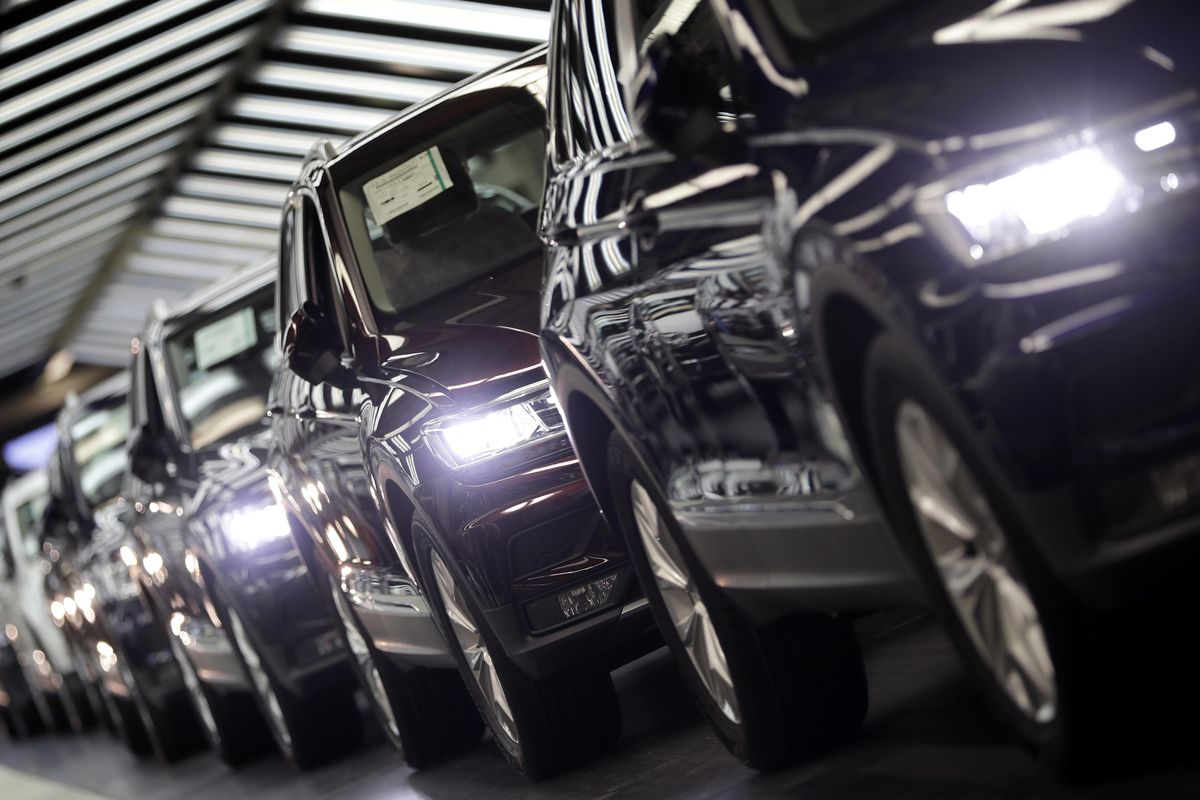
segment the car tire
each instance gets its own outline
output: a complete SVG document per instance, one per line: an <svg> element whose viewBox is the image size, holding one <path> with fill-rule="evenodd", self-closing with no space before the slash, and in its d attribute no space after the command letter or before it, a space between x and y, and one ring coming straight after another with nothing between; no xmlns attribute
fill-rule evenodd
<svg viewBox="0 0 1200 800"><path fill-rule="evenodd" d="M253 694L270 734L282 755L298 770L306 771L330 762L352 751L361 743L363 731L362 719L352 690L338 684L303 696L293 693L278 679L269 663L262 658L260 647L235 608L223 602L218 607L224 628L228 631L236 654L253 690Z"/></svg>
<svg viewBox="0 0 1200 800"><path fill-rule="evenodd" d="M459 669L461 677L501 751L513 769L535 782L572 768L613 748L620 734L620 712L610 673L602 667L587 666L542 678L530 677L507 656L472 596L461 589L463 582L451 560L442 556L425 527L418 522L413 526L414 542L422 582L435 619Z"/></svg>
<svg viewBox="0 0 1200 800"><path fill-rule="evenodd" d="M153 755L164 764L175 763L203 749L205 742L193 710L186 698L178 694L156 701L149 696L136 673L128 664L124 652L119 650L117 667L130 696L122 700L126 706L121 713L128 736L127 744L136 755Z"/></svg>
<svg viewBox="0 0 1200 800"><path fill-rule="evenodd" d="M483 738L484 724L461 678L455 670L418 667L402 668L377 648L354 614L350 603L338 582L330 576L330 592L342 627L343 641L369 704L387 739L403 756L407 764L415 769L424 769L474 748Z"/></svg>
<svg viewBox="0 0 1200 800"><path fill-rule="evenodd" d="M172 652L183 676L183 681L210 748L226 766L236 769L269 752L274 742L267 724L252 697L235 690L221 692L201 680L187 652L177 636L168 631Z"/></svg>
<svg viewBox="0 0 1200 800"><path fill-rule="evenodd" d="M1153 649L1122 644L1113 619L1083 608L1053 576L1034 548L1033 539L1008 495L999 471L956 402L941 387L944 382L916 347L897 336L885 334L874 340L866 359L865 404L875 478L893 527L909 554L954 644L990 705L1029 747L1065 778L1088 779L1124 769L1143 757L1129 731L1150 730L1143 715L1158 704L1152 700L1154 681L1131 674ZM1016 642L987 642L978 618L989 610L1002 617L984 616L984 622L1008 624L1007 631L1024 633ZM991 584L974 590L976 599L993 597L971 621L958 598L982 580ZM953 530L969 531L973 525L975 545L953 537ZM1133 623L1144 638L1153 625L1150 618ZM1140 686L1144 692L1120 693L1118 686ZM937 497L943 490L951 500Z"/></svg>
<svg viewBox="0 0 1200 800"><path fill-rule="evenodd" d="M654 480L649 477L617 433L611 435L607 453L609 488L630 555L654 616L686 682L720 740L733 755L749 767L763 771L785 767L837 747L855 736L865 719L868 695L863 659L852 623L826 614L798 613L763 624L755 624L729 601L707 575L688 546ZM689 631L692 642L686 645L681 630Z"/></svg>

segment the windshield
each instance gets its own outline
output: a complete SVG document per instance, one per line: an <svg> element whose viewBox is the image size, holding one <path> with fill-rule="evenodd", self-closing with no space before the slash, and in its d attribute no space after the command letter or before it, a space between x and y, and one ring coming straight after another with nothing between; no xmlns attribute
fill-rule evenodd
<svg viewBox="0 0 1200 800"><path fill-rule="evenodd" d="M46 494L39 494L19 504L16 509L16 517L23 548L27 557L31 558L36 556L40 551L40 523L48 498Z"/></svg>
<svg viewBox="0 0 1200 800"><path fill-rule="evenodd" d="M266 412L266 396L278 355L273 343L276 326L273 289L267 288L190 327L173 333L166 342L168 368L176 391L180 412L190 432L192 447L201 448L220 441L239 430L262 420Z"/></svg>
<svg viewBox="0 0 1200 800"><path fill-rule="evenodd" d="M380 141L388 148L372 169L343 184L340 196L355 252L374 307L386 316L411 308L445 292L535 256L542 248L535 232L544 176L546 119L543 106L526 91L502 89L498 101L419 141L397 149L394 142Z"/></svg>
<svg viewBox="0 0 1200 800"><path fill-rule="evenodd" d="M120 490L126 466L125 446L130 422L130 410L124 398L117 405L99 409L79 419L71 427L72 454L77 466L82 494L89 506L93 508L117 495Z"/></svg>

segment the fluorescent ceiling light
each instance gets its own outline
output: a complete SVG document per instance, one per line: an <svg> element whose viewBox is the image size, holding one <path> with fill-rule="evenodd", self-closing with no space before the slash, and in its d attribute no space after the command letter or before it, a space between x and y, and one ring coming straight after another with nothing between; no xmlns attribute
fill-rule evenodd
<svg viewBox="0 0 1200 800"><path fill-rule="evenodd" d="M43 239L28 248L12 255L0 258L0 274L44 255L56 252L62 247L122 223L137 212L139 203L128 203L85 221L54 236Z"/></svg>
<svg viewBox="0 0 1200 800"><path fill-rule="evenodd" d="M186 101L137 123L42 164L0 184L0 195L11 198L31 189L42 185L52 179L93 164L101 163L114 154L129 147L193 120L206 102L206 96L194 100Z"/></svg>
<svg viewBox="0 0 1200 800"><path fill-rule="evenodd" d="M405 103L413 103L427 98L450 85L444 82L310 66L276 63L267 63L258 69L254 77L255 82L266 85L291 89L306 90L359 97L369 97Z"/></svg>
<svg viewBox="0 0 1200 800"><path fill-rule="evenodd" d="M238 23L259 12L270 4L270 0L240 0L164 33L150 38L135 46L118 52L89 66L50 81L7 101L0 108L0 125L21 117L43 106L48 105L114 76L137 67L181 48L189 46L199 39Z"/></svg>
<svg viewBox="0 0 1200 800"><path fill-rule="evenodd" d="M140 181L126 181L113 187L107 192L102 192L92 195L91 202L84 202L74 197L67 198L71 203L62 202L52 205L61 206L48 212L49 206L35 214L23 216L0 226L0 253L9 252L11 242L27 242L37 240L31 237L35 231L51 232L66 227L89 215L88 209L95 209L118 204L126 199L147 194L157 181L153 178L146 178Z"/></svg>
<svg viewBox="0 0 1200 800"><path fill-rule="evenodd" d="M216 84L222 77L224 70L220 68L212 68L181 82L173 84L134 103L122 107L81 126L72 126L59 135L37 146L23 150L0 162L0 177L67 149L75 148L88 139L105 132L116 129L148 113L162 109L193 94Z"/></svg>
<svg viewBox="0 0 1200 800"><path fill-rule="evenodd" d="M206 242L215 242L273 250L278 244L278 233L274 230L269 231L233 224L214 224L160 215L151 225L151 232L159 235Z"/></svg>
<svg viewBox="0 0 1200 800"><path fill-rule="evenodd" d="M531 43L546 42L549 32L549 14L543 11L522 9L462 0L305 0L299 9L306 13L364 20L377 24L384 23L464 34L502 38Z"/></svg>
<svg viewBox="0 0 1200 800"><path fill-rule="evenodd" d="M20 234L7 237L0 241L0 257L24 250L32 245L65 229L70 229L112 208L139 198L148 193L155 183L153 180L144 180L86 204L69 213L45 223L24 229Z"/></svg>
<svg viewBox="0 0 1200 800"><path fill-rule="evenodd" d="M128 80L97 93L88 95L49 114L40 115L29 122L0 136L0 153L15 150L25 143L52 131L66 129L72 126L75 120L81 119L99 110L119 105L128 98L145 90L170 83L185 73L232 54L239 50L249 38L249 31L239 31L186 54Z"/></svg>
<svg viewBox="0 0 1200 800"><path fill-rule="evenodd" d="M175 191L179 194L225 200L246 202L265 205L278 209L282 206L290 186L285 183L270 184L259 181L249 181L189 174L180 179Z"/></svg>
<svg viewBox="0 0 1200 800"><path fill-rule="evenodd" d="M242 95L233 102L232 113L237 117L303 125L326 130L333 127L343 134L353 134L377 125L394 115L394 111L331 103L258 95ZM289 180L296 178L294 173Z"/></svg>
<svg viewBox="0 0 1200 800"><path fill-rule="evenodd" d="M74 192L84 192L95 182L126 170L138 169L143 162L170 149L182 141L183 133L178 130L159 137L140 146L126 151L89 169L79 171L47 184L38 190L29 192L20 198L0 205L0 221L12 219L25 212L61 197L65 197Z"/></svg>
<svg viewBox="0 0 1200 800"><path fill-rule="evenodd" d="M6 52L26 46L46 36L116 7L120 4L120 0L76 0L7 30L0 40L0 52ZM9 2L10 7L17 5L17 2Z"/></svg>
<svg viewBox="0 0 1200 800"><path fill-rule="evenodd" d="M451 72L467 75L489 69L513 58L517 54L511 51L446 43L438 43L380 35L328 30L312 27L298 26L286 29L280 38L280 45L285 49L317 55L337 56L375 62L401 70L414 71L418 69Z"/></svg>
<svg viewBox="0 0 1200 800"><path fill-rule="evenodd" d="M319 138L329 138L334 141L335 146L341 142L341 135L333 134L326 135L242 124L226 124L217 128L211 139L212 143L221 147L254 150L300 157L304 157Z"/></svg>
<svg viewBox="0 0 1200 800"><path fill-rule="evenodd" d="M265 257L267 253L263 248L241 247L230 246L216 241L208 243L153 234L143 236L138 243L138 252L161 257L194 259L216 263L247 264ZM214 235L220 232L209 229Z"/></svg>
<svg viewBox="0 0 1200 800"><path fill-rule="evenodd" d="M213 148L207 148L196 155L191 168L197 171L222 173L235 176L258 177L276 180L290 184L299 174L303 162L299 159L230 151Z"/></svg>
<svg viewBox="0 0 1200 800"><path fill-rule="evenodd" d="M9 87L35 78L47 71L81 58L195 9L195 0L161 0L58 45L40 50L37 54L20 60L8 67L0 70L0 86Z"/></svg>
<svg viewBox="0 0 1200 800"><path fill-rule="evenodd" d="M170 215L200 220L255 226L273 231L278 228L281 215L280 209L177 196L173 196L164 203L164 211Z"/></svg>

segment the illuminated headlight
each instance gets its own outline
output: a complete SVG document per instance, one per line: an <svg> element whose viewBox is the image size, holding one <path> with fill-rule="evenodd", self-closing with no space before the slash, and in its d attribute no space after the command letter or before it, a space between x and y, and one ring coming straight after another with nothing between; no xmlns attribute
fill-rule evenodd
<svg viewBox="0 0 1200 800"><path fill-rule="evenodd" d="M562 421L551 395L543 390L537 397L520 402L493 406L469 413L446 418L427 425L425 431L432 439L436 451L454 467L463 467L561 435L563 431Z"/></svg>
<svg viewBox="0 0 1200 800"><path fill-rule="evenodd" d="M996 251L1016 250L1057 233L1082 220L1101 216L1112 206L1126 182L1120 171L1095 147L1087 147L1050 161L1030 166L992 182L975 184L948 193L945 197L946 209L959 221L975 241L970 254L977 259Z"/></svg>
<svg viewBox="0 0 1200 800"><path fill-rule="evenodd" d="M259 507L237 510L228 516L224 523L226 537L232 549L243 552L250 552L272 542L289 537L292 532L285 511L278 505L273 503Z"/></svg>

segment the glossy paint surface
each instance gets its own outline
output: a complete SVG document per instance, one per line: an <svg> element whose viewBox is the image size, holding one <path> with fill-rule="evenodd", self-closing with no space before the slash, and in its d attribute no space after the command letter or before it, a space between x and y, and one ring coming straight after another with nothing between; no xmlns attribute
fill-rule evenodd
<svg viewBox="0 0 1200 800"><path fill-rule="evenodd" d="M697 6L716 21L730 106L715 137L694 152L672 154L637 132L618 89L558 123L574 137L560 143L543 219L550 247L542 337L551 373L585 465L601 458L589 430L599 418L635 442L681 518L703 504L716 511L795 498L829 502L858 487L870 496L853 454L863 448L862 341L881 331L905 341L936 369L1002 469L1052 565L1065 572L1098 572L1111 556L1097 540L1159 527L1167 539L1182 539L1196 489L1180 478L1175 506L1154 511L1153 469L1170 468L1200 445L1195 315L1188 311L1200 294L1195 252L1196 59L1182 32L1198 24L1191 5L1144 0L1078 4L896 3L876 15L865 9L848 34L804 39L788 32L772 2L717 0ZM948 196L1080 151L1099 152L1124 178L1119 200L1009 251L977 251L947 207ZM614 75L624 75L614 35L599 39L562 5L553 34ZM1151 152L1135 144L1142 131L1169 121L1175 141ZM1057 202L1079 203L1096 171L1079 173L1080 189L1049 183ZM552 76L552 106L574 107ZM1025 204L1039 186L1027 173L1021 179Z"/></svg>

